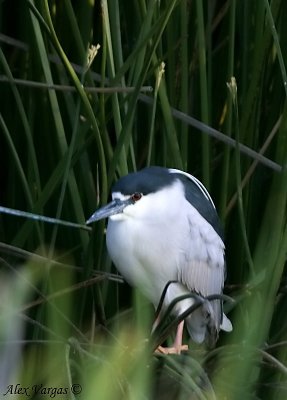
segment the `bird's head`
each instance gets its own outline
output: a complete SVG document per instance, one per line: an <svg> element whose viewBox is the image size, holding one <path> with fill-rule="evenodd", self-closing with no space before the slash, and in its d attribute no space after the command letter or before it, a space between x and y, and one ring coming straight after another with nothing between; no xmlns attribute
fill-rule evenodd
<svg viewBox="0 0 287 400"><path fill-rule="evenodd" d="M117 181L112 188L112 201L98 210L85 223L90 224L105 218L109 218L114 221L124 220L132 218L139 220L145 220L145 223L171 223L182 213L188 214L191 208L195 208L213 227L220 236L222 236L215 207L207 191L201 183L194 177L184 172L174 169L170 169L159 167L149 167L140 171L128 174Z"/></svg>
<svg viewBox="0 0 287 400"><path fill-rule="evenodd" d="M112 201L98 210L87 220L87 224L109 217L113 220L122 220L130 217L139 218L146 218L155 214L159 215L166 207L170 207L172 196L172 186L174 182L174 178L169 174L167 169L158 167L150 167L137 172L128 174L117 181L112 188Z"/></svg>
<svg viewBox="0 0 287 400"><path fill-rule="evenodd" d="M95 222L108 217L114 220L118 220L125 219L130 213L128 212L134 209L134 205L142 199L143 195L141 192L135 192L131 194L124 194L120 192L112 192L112 201L106 205L97 210L86 222L88 224Z"/></svg>

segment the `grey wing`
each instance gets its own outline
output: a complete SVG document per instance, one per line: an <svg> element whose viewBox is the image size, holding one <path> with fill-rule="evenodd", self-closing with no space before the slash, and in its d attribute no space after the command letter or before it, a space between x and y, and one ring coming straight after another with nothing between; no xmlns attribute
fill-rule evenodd
<svg viewBox="0 0 287 400"><path fill-rule="evenodd" d="M225 275L225 261L224 252L225 248L222 240L209 223L194 210L188 219L188 243L184 251L184 262L182 262L179 271L178 278L179 282L186 286L192 292L205 296L222 293ZM222 301L216 300L208 303L193 313L187 320L187 327L191 336L195 341L200 342L206 339L211 343L216 341L223 320Z"/></svg>

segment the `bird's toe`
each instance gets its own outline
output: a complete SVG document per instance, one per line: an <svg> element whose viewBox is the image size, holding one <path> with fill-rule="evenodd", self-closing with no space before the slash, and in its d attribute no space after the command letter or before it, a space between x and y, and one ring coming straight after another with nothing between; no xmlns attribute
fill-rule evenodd
<svg viewBox="0 0 287 400"><path fill-rule="evenodd" d="M159 347L155 350L155 354L181 354L182 351L188 351L188 345L182 345L178 346L169 347L157 346Z"/></svg>

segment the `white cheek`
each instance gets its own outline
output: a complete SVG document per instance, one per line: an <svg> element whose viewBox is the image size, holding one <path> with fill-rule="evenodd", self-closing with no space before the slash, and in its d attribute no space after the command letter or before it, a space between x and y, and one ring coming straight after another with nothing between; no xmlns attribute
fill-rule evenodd
<svg viewBox="0 0 287 400"><path fill-rule="evenodd" d="M126 215L123 213L117 213L119 214L115 214L109 217L110 220L115 221L120 221L125 220L127 219L127 215Z"/></svg>

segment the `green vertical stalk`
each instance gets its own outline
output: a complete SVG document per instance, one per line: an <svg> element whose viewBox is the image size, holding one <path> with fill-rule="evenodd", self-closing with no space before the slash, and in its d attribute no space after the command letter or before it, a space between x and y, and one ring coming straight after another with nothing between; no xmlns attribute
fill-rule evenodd
<svg viewBox="0 0 287 400"><path fill-rule="evenodd" d="M228 84L234 109L235 129L236 148L235 149L235 171L237 191L238 201L238 207L239 217L241 232L246 254L246 256L249 266L251 279L253 279L255 271L248 241L245 219L243 203L242 189L241 185L242 181L241 176L241 166L239 144L239 137L240 139L239 126L238 104L237 95L237 85L234 77L231 77L231 82Z"/></svg>
<svg viewBox="0 0 287 400"><path fill-rule="evenodd" d="M200 93L201 115L202 121L207 124L209 124L208 95L207 71L206 60L206 53L205 32L204 25L203 6L203 2L200 0L196 0L197 20L198 44L199 63L200 85ZM202 135L202 160L203 180L205 185L209 190L210 184L210 141L207 135Z"/></svg>
<svg viewBox="0 0 287 400"><path fill-rule="evenodd" d="M80 56L81 62L83 65L85 62L86 54L86 50L83 45L83 42L80 30L79 29L77 21L71 2L71 0L64 0L65 10L66 15L68 20L70 23L71 32L73 33L73 39L76 51L78 52Z"/></svg>
<svg viewBox="0 0 287 400"><path fill-rule="evenodd" d="M37 189L39 192L41 189L39 169L37 159L35 146L33 142L33 137L26 112L19 91L17 87L13 82L13 76L11 70L3 52L0 47L0 61L3 69L6 75L9 79L11 83L11 88L19 113L20 119L22 123L24 132L27 142L28 149L31 160L32 169L33 173L32 179L33 179ZM33 196L33 192L30 193L31 199L29 200L29 204Z"/></svg>
<svg viewBox="0 0 287 400"><path fill-rule="evenodd" d="M264 0L265 5L269 24L272 34L274 42L276 49L278 59L282 76L283 83L286 97L287 97L287 76L285 64L282 53L280 45L279 39L275 25L275 23L273 17L271 8L269 3L268 0Z"/></svg>
<svg viewBox="0 0 287 400"><path fill-rule="evenodd" d="M232 0L230 5L228 37L229 37L228 58L228 62L227 81L229 81L234 74L234 58L235 32L236 10L236 0ZM222 171L221 195L219 211L220 216L223 217L225 210L227 201L228 193L229 167L230 168L229 161L230 163L230 148L226 145L224 148L223 164ZM233 116L232 109L232 96L228 96L227 101L227 111L226 134L231 137Z"/></svg>
<svg viewBox="0 0 287 400"><path fill-rule="evenodd" d="M60 108L56 92L51 90L48 94L51 106L53 119L57 136L58 150L58 156L61 157L68 151L68 146L66 137L64 124L62 116L60 112ZM53 85L52 72L45 47L43 38L38 21L32 13L31 14L32 22L37 38L41 61L46 81ZM79 189L73 171L72 171L68 181L68 185L67 186L69 190L71 198L71 203L79 220L85 221L82 205L80 199ZM82 244L87 244L87 240L88 238L86 234L80 233ZM54 28L51 24L50 29ZM61 207L57 210L59 211Z"/></svg>
<svg viewBox="0 0 287 400"><path fill-rule="evenodd" d="M103 23L103 26L106 44L107 58L107 67L110 79L114 78L116 74L116 61L119 65L121 63L122 57L120 45L120 39L115 39L121 36L120 30L120 26L118 22L118 13L113 8L119 4L113 4L112 20L110 20L110 15L109 8L107 0L102 0L101 3ZM123 125L122 121L122 117L120 109L119 93L113 93L112 96L113 118L116 132L116 136L119 137ZM119 154L117 164L121 175L127 174L128 170L127 165L126 147L124 145ZM122 75L121 80L121 84L125 86L124 78Z"/></svg>
<svg viewBox="0 0 287 400"><path fill-rule="evenodd" d="M248 74L251 78L248 82L248 90L245 97L244 109L245 111L241 118L240 129L243 136L240 140L246 139L246 144L249 144L254 136L253 133L254 127L256 127L258 122L257 119L258 115L255 111L258 98L258 90L270 52L270 49L272 37L269 29L266 29L266 11L264 2L258 1L254 7L256 9L255 18L255 26L253 29L255 33L255 37L253 46L254 50L252 53L252 58L249 62ZM273 19L276 20L281 6L281 0L272 0L272 11Z"/></svg>
<svg viewBox="0 0 287 400"><path fill-rule="evenodd" d="M188 90L189 86L188 75L188 44L189 40L188 33L188 3L186 0L182 0L180 6L180 16L181 38L181 73L180 108L182 112L188 113ZM188 162L188 126L184 123L182 123L181 126L180 142L181 146L182 162L184 170L187 170Z"/></svg>
<svg viewBox="0 0 287 400"><path fill-rule="evenodd" d="M44 8L45 16L47 20L47 25L45 25L45 21L41 18L38 11L30 1L29 5L32 11L38 20L46 29L50 36L52 42L61 59L79 94L83 104L85 110L92 126L95 136L101 170L101 183L102 187L101 196L102 203L105 203L108 195L107 186L106 165L104 152L100 133L96 119L87 95L84 90L82 85L70 63L65 53L62 48L55 31L53 25L47 0L44 0Z"/></svg>
<svg viewBox="0 0 287 400"><path fill-rule="evenodd" d="M158 91L161 81L162 76L164 72L164 63L162 63L162 65L157 69L156 74L156 81L153 100L153 104L152 111L150 128L149 133L148 151L147 158L147 163L146 161L147 166L151 166L152 153L154 138L154 130L155 118L157 106Z"/></svg>
<svg viewBox="0 0 287 400"><path fill-rule="evenodd" d="M229 368L224 370L220 368L217 378L220 382L228 381L228 385L223 389L216 387L222 398L242 399L247 397L254 392L260 376L259 359L253 355L254 349L260 349L268 339L278 291L285 265L286 258L281 256L287 252L286 227L287 187L287 169L283 168L281 173L274 174L273 180L269 193L253 258L257 283L241 303L234 315L234 329L233 340L240 343L240 361L231 363ZM287 163L287 108L286 103L284 108L282 124L278 135L276 160L283 165ZM250 277L251 285L253 278L252 273Z"/></svg>

